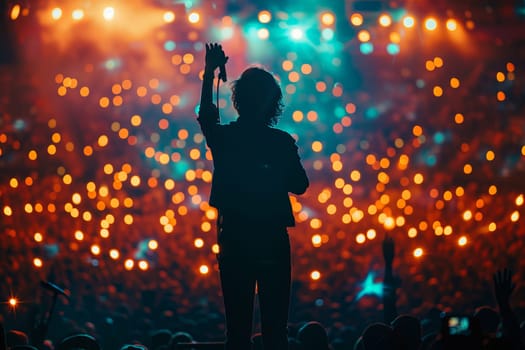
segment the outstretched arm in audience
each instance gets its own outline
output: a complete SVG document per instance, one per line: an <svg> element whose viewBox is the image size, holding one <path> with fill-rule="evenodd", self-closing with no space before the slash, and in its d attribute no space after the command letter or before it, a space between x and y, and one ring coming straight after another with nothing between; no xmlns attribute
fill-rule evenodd
<svg viewBox="0 0 525 350"><path fill-rule="evenodd" d="M521 349L521 344L519 324L515 315L510 306L510 298L515 288L515 285L512 281L512 271L508 269L504 269L496 272L493 276L494 286L494 290L502 321L503 331L503 336L512 342L512 349Z"/></svg>
<svg viewBox="0 0 525 350"><path fill-rule="evenodd" d="M394 276L392 270L392 266L395 253L395 247L393 239L390 237L386 236L382 243L382 249L385 267L384 273L383 290L383 300L384 322L389 325L398 315L396 305L397 298L396 295L396 290L398 285L398 281Z"/></svg>

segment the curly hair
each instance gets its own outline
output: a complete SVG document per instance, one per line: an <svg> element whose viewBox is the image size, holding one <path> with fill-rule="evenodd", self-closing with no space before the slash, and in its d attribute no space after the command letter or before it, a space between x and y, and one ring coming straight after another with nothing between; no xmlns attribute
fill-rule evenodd
<svg viewBox="0 0 525 350"><path fill-rule="evenodd" d="M244 71L239 79L234 81L231 86L232 92L231 98L234 106L240 116L244 116L254 122L261 122L265 125L270 126L277 124L279 118L282 114L284 105L282 101L283 95L280 87L274 76L269 72L264 69L257 67L250 67Z"/></svg>

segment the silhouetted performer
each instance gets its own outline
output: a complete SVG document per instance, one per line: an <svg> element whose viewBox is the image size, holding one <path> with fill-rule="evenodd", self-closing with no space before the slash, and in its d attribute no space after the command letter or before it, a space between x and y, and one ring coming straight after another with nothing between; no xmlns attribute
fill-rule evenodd
<svg viewBox="0 0 525 350"><path fill-rule="evenodd" d="M247 68L232 85L232 102L239 115L238 120L221 126L218 110L212 101L214 72L218 68L225 73L224 66L228 59L219 44L207 44L204 76L198 121L213 156L214 170L210 200L210 205L218 209L218 242L220 249L218 257L226 318L226 350L250 350L255 285L258 290L264 348L270 350L287 349L287 326L291 275L290 246L287 228L295 224L288 193L303 194L310 184L299 157L295 140L286 132L273 128L282 112L282 92L275 78L268 72L260 68Z"/></svg>

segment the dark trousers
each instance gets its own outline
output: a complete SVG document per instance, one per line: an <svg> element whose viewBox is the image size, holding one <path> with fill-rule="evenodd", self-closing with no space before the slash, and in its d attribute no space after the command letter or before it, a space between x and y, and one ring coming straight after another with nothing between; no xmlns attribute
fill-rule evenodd
<svg viewBox="0 0 525 350"><path fill-rule="evenodd" d="M268 350L288 350L287 328L290 292L291 271L289 238L285 227L276 229L260 227L253 228L223 227L219 233L219 243L221 250L219 257L220 276L225 308L226 324L226 350L249 350L252 330L253 311L256 283L261 316L261 326L264 348Z"/></svg>

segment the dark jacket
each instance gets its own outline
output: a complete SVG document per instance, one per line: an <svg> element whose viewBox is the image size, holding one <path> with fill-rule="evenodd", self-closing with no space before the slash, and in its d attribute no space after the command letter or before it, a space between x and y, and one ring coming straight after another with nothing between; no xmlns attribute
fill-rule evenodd
<svg viewBox="0 0 525 350"><path fill-rule="evenodd" d="M300 194L304 193L309 185L308 178L300 160L295 140L287 132L263 125L254 125L241 117L227 125L220 125L218 113L214 107L207 111L200 109L198 120L207 143L213 155L214 169L210 199L210 205L218 209L221 215L228 217L236 217L243 220L274 224L293 227L295 223L288 193Z"/></svg>

